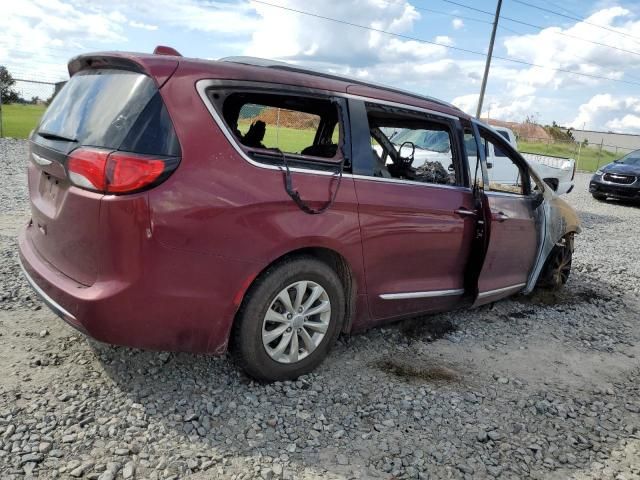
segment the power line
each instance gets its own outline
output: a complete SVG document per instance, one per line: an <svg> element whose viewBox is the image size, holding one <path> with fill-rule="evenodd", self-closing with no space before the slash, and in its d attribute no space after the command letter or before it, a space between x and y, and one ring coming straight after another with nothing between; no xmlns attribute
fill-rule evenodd
<svg viewBox="0 0 640 480"><path fill-rule="evenodd" d="M541 0L546 4L564 11L565 12L571 15L578 16L580 15L560 5L556 4L553 3L553 2L546 0Z"/></svg>
<svg viewBox="0 0 640 480"><path fill-rule="evenodd" d="M516 35L526 35L526 33L512 29L503 25L499 25L499 29L507 31ZM596 65L595 63L588 59L584 57L573 55L573 58L581 61L581 63ZM624 76L636 81L640 82L640 77L636 77L632 75L625 71Z"/></svg>
<svg viewBox="0 0 640 480"><path fill-rule="evenodd" d="M474 7L467 5L451 0L441 0L441 1L471 10L492 16L494 15L494 13Z"/></svg>
<svg viewBox="0 0 640 480"><path fill-rule="evenodd" d="M373 27L362 25L309 12L271 3L261 0L252 0L253 2L272 7L300 14L362 29L373 31L387 35L427 44L439 46L445 48L484 57L488 56L485 53L432 41L427 40L407 35L396 33ZM494 55L493 58L517 64L570 74L595 79L606 80L638 86L640 86L640 82L633 82L621 79L592 74L581 72L577 72L565 69L546 66L507 57L498 56Z"/></svg>
<svg viewBox="0 0 640 480"><path fill-rule="evenodd" d="M358 28L373 31L384 34L418 42L437 46L476 55L486 56L486 54L472 50L454 46L434 41L431 41L403 34L391 32L377 28L354 23L348 21L325 16L280 5L274 4L261 0L252 0L253 2L276 8L333 22Z"/></svg>
<svg viewBox="0 0 640 480"><path fill-rule="evenodd" d="M489 21L452 13L428 8L424 7L420 7L412 5L416 10L428 12L447 16L477 22L491 25L493 22ZM390 1L385 3L390 4Z"/></svg>
<svg viewBox="0 0 640 480"><path fill-rule="evenodd" d="M629 50L604 43L588 39L578 36L563 32L553 31L549 33L575 39L601 46L627 53L640 56L640 52ZM535 28L541 31L553 27L545 27L502 15L501 19L515 23ZM489 15L493 15L493 13L451 0L441 0L441 1L482 13ZM581 19L577 18L577 20L582 21Z"/></svg>
<svg viewBox="0 0 640 480"><path fill-rule="evenodd" d="M596 41L587 39L574 35L563 32L552 31L548 32L554 35L558 35L579 40L593 44L617 50L622 52L640 56L640 52L625 49L611 45ZM553 27L545 27L533 24L523 21L505 16L502 16L501 18L508 21L526 26L537 29L541 31Z"/></svg>
<svg viewBox="0 0 640 480"><path fill-rule="evenodd" d="M536 9L549 13L562 17L581 22L595 27L638 40L640 40L640 38L630 34L615 29L589 22L586 19L571 15L564 14L560 12L542 7L522 0L513 0L514 2Z"/></svg>

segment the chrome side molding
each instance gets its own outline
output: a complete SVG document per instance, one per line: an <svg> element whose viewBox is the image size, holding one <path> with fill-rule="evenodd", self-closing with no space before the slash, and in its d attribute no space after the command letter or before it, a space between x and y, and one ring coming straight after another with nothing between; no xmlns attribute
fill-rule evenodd
<svg viewBox="0 0 640 480"><path fill-rule="evenodd" d="M464 289L452 289L450 290L429 291L419 292L413 292L395 293L383 294L379 295L381 299L388 300L412 299L423 298L427 298L442 297L464 295Z"/></svg>
<svg viewBox="0 0 640 480"><path fill-rule="evenodd" d="M495 295L511 292L515 292L522 289L526 286L526 283L518 284L501 288L499 289L491 290L479 293L478 295L478 299L481 299Z"/></svg>

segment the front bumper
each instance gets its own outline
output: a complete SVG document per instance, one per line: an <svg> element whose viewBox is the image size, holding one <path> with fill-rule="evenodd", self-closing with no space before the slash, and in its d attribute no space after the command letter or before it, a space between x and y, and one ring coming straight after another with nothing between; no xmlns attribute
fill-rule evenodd
<svg viewBox="0 0 640 480"><path fill-rule="evenodd" d="M602 176L594 175L591 180L589 186L589 192L593 194L598 194L619 199L640 200L640 181L637 181L632 184L622 184L610 182L603 180Z"/></svg>

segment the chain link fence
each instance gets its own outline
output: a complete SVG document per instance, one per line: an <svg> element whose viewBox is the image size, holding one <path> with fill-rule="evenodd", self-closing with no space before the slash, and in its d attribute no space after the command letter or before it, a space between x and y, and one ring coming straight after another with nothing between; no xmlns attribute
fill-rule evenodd
<svg viewBox="0 0 640 480"><path fill-rule="evenodd" d="M635 150L634 148L612 145L601 142L597 144L591 144L586 141L581 142L575 141L565 141L553 138L525 137L520 136L518 139L518 149L522 152L561 157L572 158L576 161L577 168L578 170L591 172L596 170L600 167L612 162Z"/></svg>
<svg viewBox="0 0 640 480"><path fill-rule="evenodd" d="M13 77L10 85L3 84L0 100L0 137L27 138L30 132L38 123L47 106L65 82L53 82Z"/></svg>
<svg viewBox="0 0 640 480"><path fill-rule="evenodd" d="M268 148L278 148L284 151L299 152L313 143L314 137L321 118L315 114L262 105L246 104L239 113L239 117L236 132L244 138L259 123L264 130L260 140ZM35 128L49 103L65 83L14 77L8 93L4 84L0 104L0 137L27 138L32 129ZM572 158L576 160L578 170L593 171L635 150L634 148L606 143L604 140L595 144L584 141L561 140L553 137L539 137L518 135L518 145L521 152ZM338 143L339 130L335 128L333 142Z"/></svg>

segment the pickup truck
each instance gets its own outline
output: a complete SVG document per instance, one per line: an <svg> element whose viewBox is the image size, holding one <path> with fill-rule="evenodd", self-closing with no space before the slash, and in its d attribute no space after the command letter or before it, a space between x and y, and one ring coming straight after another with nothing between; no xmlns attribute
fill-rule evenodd
<svg viewBox="0 0 640 480"><path fill-rule="evenodd" d="M547 184L559 195L571 192L574 187L574 179L576 167L576 163L574 159L547 155L543 155L519 151L521 154L530 165ZM512 130L506 127L494 126L494 130L507 139L517 151L518 147L515 134ZM497 169L501 169L502 165L506 165L499 155L493 151L493 145L489 145L489 152L487 161L492 164L492 168ZM505 175L510 169L505 169Z"/></svg>
<svg viewBox="0 0 640 480"><path fill-rule="evenodd" d="M412 155L413 159L412 166L416 168L436 161L442 165L442 175L448 175L452 161L449 135L442 131L429 131L416 136L416 131L403 129L383 128L383 132L394 146L399 150L404 143L410 143L413 147ZM569 193L573 189L576 164L574 160L570 158L559 157L520 152L523 157L545 182L559 195ZM495 149L492 143L486 145L487 166L492 169L491 176L495 181L504 184L514 184L518 183L517 175L510 160L499 151ZM517 143L515 135L511 129L504 127L493 127L496 132L501 135L517 150ZM374 145L374 149L378 154L382 153L381 147ZM476 146L469 146L473 152Z"/></svg>

